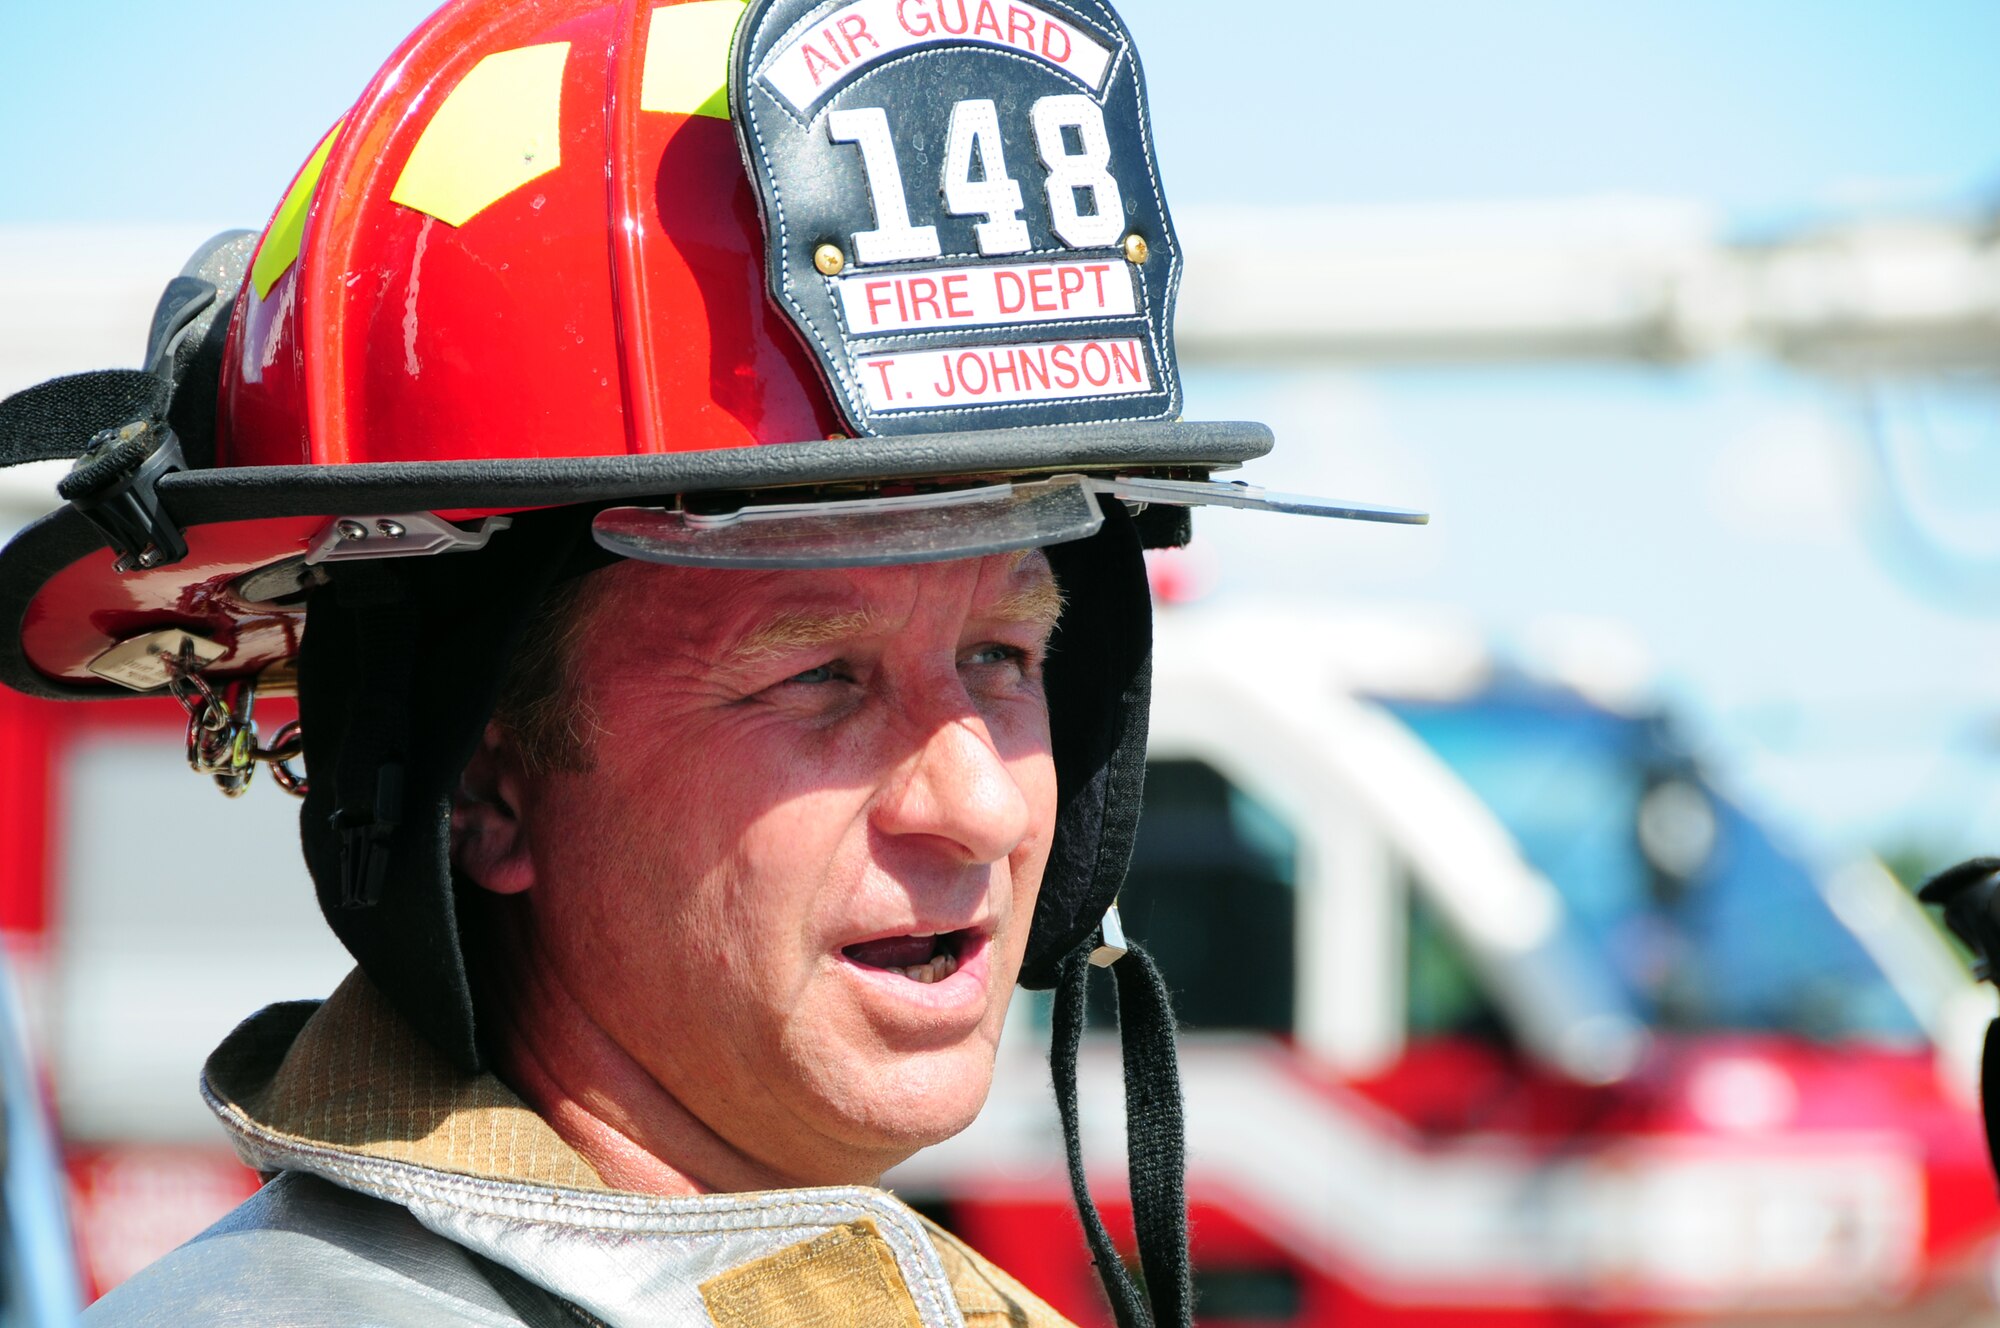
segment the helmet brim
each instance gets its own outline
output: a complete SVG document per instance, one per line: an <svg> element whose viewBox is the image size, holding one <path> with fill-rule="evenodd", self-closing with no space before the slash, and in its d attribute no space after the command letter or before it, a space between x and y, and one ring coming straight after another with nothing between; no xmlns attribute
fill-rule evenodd
<svg viewBox="0 0 2000 1328"><path fill-rule="evenodd" d="M33 696L78 699L130 693L88 671L91 660L122 638L169 627L222 628L232 651L213 668L218 677L257 671L297 647L284 608L245 602L233 587L245 573L304 554L329 519L430 511L454 517L685 494L954 477L1032 478L1061 472L1208 474L1264 455L1273 443L1269 429L1257 423L1176 421L960 432L913 438L852 438L694 452L617 456L197 469L165 475L157 485L162 504L187 536L190 554L178 563L127 573L115 572L101 532L72 507L61 508L30 525L0 552L0 683ZM105 605L122 605L114 635L102 623Z"/></svg>

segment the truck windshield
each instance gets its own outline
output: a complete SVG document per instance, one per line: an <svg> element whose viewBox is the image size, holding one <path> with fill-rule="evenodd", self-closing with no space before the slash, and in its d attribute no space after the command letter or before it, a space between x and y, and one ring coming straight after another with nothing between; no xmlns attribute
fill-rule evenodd
<svg viewBox="0 0 2000 1328"><path fill-rule="evenodd" d="M1917 1021L1863 948L1823 901L1808 865L1785 850L1750 816L1712 789L1659 721L1611 714L1567 694L1527 691L1520 695L1493 693L1454 704L1390 700L1384 703L1432 748L1500 818L1528 858L1559 889L1585 939L1610 963L1639 1010L1664 1029L1781 1032L1827 1040L1853 1038L1913 1044L1922 1037Z"/></svg>

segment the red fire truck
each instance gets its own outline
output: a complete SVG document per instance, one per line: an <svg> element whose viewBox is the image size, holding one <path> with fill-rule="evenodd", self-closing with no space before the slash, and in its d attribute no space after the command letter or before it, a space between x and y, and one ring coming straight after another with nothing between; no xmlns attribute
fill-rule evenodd
<svg viewBox="0 0 2000 1328"><path fill-rule="evenodd" d="M1715 785L1658 712L1603 693L1601 669L1571 679L1502 666L1471 633L1435 625L1316 617L1293 604L1266 612L1176 610L1162 615L1147 805L1124 915L1175 984L1183 1023L1195 1264L1203 1324L1560 1325L1674 1322L1929 1324L1991 1322L1997 1206L1973 1098L1978 1038L1991 1006L1903 887L1872 861L1828 870L1788 846ZM1066 1180L1030 1004L1016 1020L995 1099L974 1129L891 1177L1080 1322L1104 1322L1065 1204ZM1107 1199L1120 1193L1124 1152L1115 1048L1103 1045L1085 1076L1087 1164Z"/></svg>
<svg viewBox="0 0 2000 1328"><path fill-rule="evenodd" d="M1194 1243L1204 1324L1602 1325L1673 1321L1947 1324L1992 1318L1997 1206L1971 1095L1982 996L1899 884L1872 863L1827 870L1790 849L1715 785L1658 715L1495 661L1471 633L1317 616L1286 611L1176 609L1162 614L1149 800L1124 914L1175 982L1184 1022ZM194 1091L200 1058L242 1016L265 1002L326 993L348 965L317 917L296 849L295 803L268 786L231 805L180 762L183 717L171 701L40 704L0 691L0 924L26 988L66 1142L79 1240L100 1291L209 1222L257 1183L232 1160ZM1082 1323L1107 1322L1074 1222L1042 1055L1045 1006L1019 1001L992 1104L970 1132L904 1166L889 1180ZM1114 1047L1086 1050L1084 1127L1092 1176L1116 1228L1125 1151Z"/></svg>

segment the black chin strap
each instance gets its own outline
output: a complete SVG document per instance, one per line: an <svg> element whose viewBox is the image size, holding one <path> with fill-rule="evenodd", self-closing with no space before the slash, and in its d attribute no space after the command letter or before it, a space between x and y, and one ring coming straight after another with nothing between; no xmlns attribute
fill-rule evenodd
<svg viewBox="0 0 2000 1328"><path fill-rule="evenodd" d="M2000 981L2000 857L1974 858L1938 874L1921 888L1919 899L1942 909L1945 921L1974 954L1973 975L1989 981ZM2000 1177L2000 1019L1988 1027L1982 1054L1981 1097L1989 1159L1996 1173Z"/></svg>
<svg viewBox="0 0 2000 1328"><path fill-rule="evenodd" d="M1980 1089L1983 1118L1990 1162L1996 1175L2000 1177L2000 1119L2000 1080L2000 1018L1990 1023L1983 1042Z"/></svg>
<svg viewBox="0 0 2000 1328"><path fill-rule="evenodd" d="M1078 1104L1078 1056L1085 1023L1086 990L1094 939L1064 959L1056 987L1052 1027L1051 1066L1074 1197L1090 1250L1120 1328L1190 1328L1193 1299L1184 1192L1185 1145L1173 1018L1167 987L1149 955L1135 943L1114 965L1126 1096L1129 1184L1144 1290L1142 1294L1116 1250L1088 1189L1084 1168Z"/></svg>

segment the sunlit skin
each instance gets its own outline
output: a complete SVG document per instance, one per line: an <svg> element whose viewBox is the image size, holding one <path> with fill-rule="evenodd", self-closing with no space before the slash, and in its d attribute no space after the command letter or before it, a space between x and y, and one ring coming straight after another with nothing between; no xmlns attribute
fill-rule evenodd
<svg viewBox="0 0 2000 1328"><path fill-rule="evenodd" d="M1050 844L1057 797L1041 671L1057 602L1045 558L1035 553L896 568L756 573L619 564L599 572L570 671L594 718L589 770L529 773L505 728L489 726L453 814L455 861L490 896L502 996L495 1057L501 1074L615 1187L667 1194L875 1182L894 1163L965 1128L983 1104ZM932 984L851 957L857 942L956 932L957 971Z"/></svg>

